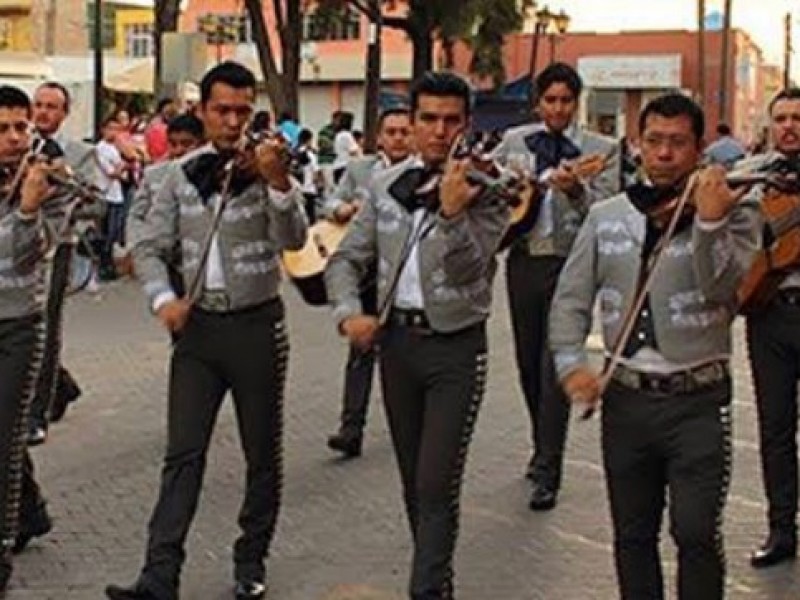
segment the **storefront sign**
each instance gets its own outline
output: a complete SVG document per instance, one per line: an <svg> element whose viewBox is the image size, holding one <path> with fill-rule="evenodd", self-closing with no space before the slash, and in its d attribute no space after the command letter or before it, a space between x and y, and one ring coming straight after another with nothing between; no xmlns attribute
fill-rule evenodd
<svg viewBox="0 0 800 600"><path fill-rule="evenodd" d="M634 56L593 56L578 58L578 71L586 87L593 88L620 89L677 88L681 87L681 56L677 54L664 55Z"/></svg>

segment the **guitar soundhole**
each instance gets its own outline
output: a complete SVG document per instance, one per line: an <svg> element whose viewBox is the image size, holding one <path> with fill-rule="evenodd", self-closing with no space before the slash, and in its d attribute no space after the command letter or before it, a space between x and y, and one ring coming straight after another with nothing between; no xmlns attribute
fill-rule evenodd
<svg viewBox="0 0 800 600"><path fill-rule="evenodd" d="M314 234L313 238L315 246L316 246L320 256L323 258L328 258L329 254L328 250L324 244L322 239L319 234Z"/></svg>

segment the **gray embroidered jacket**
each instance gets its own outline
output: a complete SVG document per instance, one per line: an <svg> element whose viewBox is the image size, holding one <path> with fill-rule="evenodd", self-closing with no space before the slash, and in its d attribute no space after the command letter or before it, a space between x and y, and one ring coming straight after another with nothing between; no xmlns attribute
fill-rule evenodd
<svg viewBox="0 0 800 600"><path fill-rule="evenodd" d="M418 251L420 275L425 310L432 327L438 332L453 332L486 319L490 312L492 280L496 267L495 253L509 222L509 209L505 202L485 192L466 210L452 219L446 219L438 214L430 214L427 220L432 226L419 243ZM397 277L404 248L413 228L413 217L389 193L390 186L408 169L422 164L409 160L376 174L369 185L369 197L350 226L342 243L329 261L325 274L325 281L337 324L348 317L363 314L359 296L359 285L371 264L378 262L378 302L381 307L386 301L388 288Z"/></svg>
<svg viewBox="0 0 800 600"><path fill-rule="evenodd" d="M24 317L41 311L42 261L45 245L42 215L30 219L23 219L17 210L4 208L0 217L0 320Z"/></svg>
<svg viewBox="0 0 800 600"><path fill-rule="evenodd" d="M368 186L373 175L386 167L383 161L377 154L371 156L352 160L348 163L340 180L333 192L325 201L321 208L321 216L325 218L331 218L336 210L343 204L365 199L368 194Z"/></svg>
<svg viewBox="0 0 800 600"><path fill-rule="evenodd" d="M582 155L597 153L608 158L604 169L597 177L588 178L580 195L573 198L558 190L552 189L552 237L541 241L534 236L528 235L529 252L534 255L554 255L566 257L589 207L593 203L610 197L619 192L620 176L620 153L619 146L615 140L586 130L575 125L570 128L568 137L581 151ZM525 138L543 128L543 124L529 124L509 129L505 134L501 143L492 154L502 165L515 155L530 155L531 151L525 143Z"/></svg>
<svg viewBox="0 0 800 600"><path fill-rule="evenodd" d="M676 235L665 250L649 292L658 350L668 361L687 364L730 353L729 326L736 314L736 291L753 258L757 241L757 205L746 198L736 206L721 226L709 229L699 226L697 221ZM645 230L645 219L624 193L592 206L560 275L552 305L549 322L550 346L554 353L557 372L561 379L576 367L588 365L584 344L591 327L592 311L596 296L599 300L605 349L610 353L619 335L623 320L634 294Z"/></svg>
<svg viewBox="0 0 800 600"><path fill-rule="evenodd" d="M261 303L278 295L281 276L279 254L283 249L300 250L306 241L307 223L302 205L303 197L296 185L280 205L264 183L256 181L231 198L224 210L217 234L231 311ZM163 293L171 292L165 261L179 241L182 259L181 272L185 281L192 281L198 268L203 244L212 219L212 207L219 194L215 191L206 206L196 184L189 179L188 173L194 173L203 156L213 152L207 145L168 165L163 182L139 230L136 243L132 249L136 269L151 303Z"/></svg>
<svg viewBox="0 0 800 600"><path fill-rule="evenodd" d="M144 232L146 218L161 187L169 171L171 161L165 161L148 166L144 171L142 179L132 199L127 216L126 229L126 240L129 246L134 247L141 239Z"/></svg>

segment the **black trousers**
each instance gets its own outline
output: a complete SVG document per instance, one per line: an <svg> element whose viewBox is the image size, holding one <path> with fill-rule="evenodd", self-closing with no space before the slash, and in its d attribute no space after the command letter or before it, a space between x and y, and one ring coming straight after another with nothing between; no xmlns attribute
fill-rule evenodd
<svg viewBox="0 0 800 600"><path fill-rule="evenodd" d="M34 382L41 358L43 330L39 315L0 321L0 512L0 543L5 549L10 546L19 530L20 521L32 514L43 501L34 477L33 464L28 453L26 441L29 408L33 393Z"/></svg>
<svg viewBox="0 0 800 600"><path fill-rule="evenodd" d="M386 413L400 473L406 509L414 544L413 561L409 592L414 600L452 599L453 573L452 564L458 529L460 492L466 456L484 391L487 366L485 325L480 324L452 334L421 334L416 330L397 325L390 326L381 342L380 353L381 377Z"/></svg>
<svg viewBox="0 0 800 600"><path fill-rule="evenodd" d="M363 350L351 345L349 349L345 370L343 396L343 404L341 416L341 432L348 436L361 438L366 422L370 395L372 388L374 367L376 355L373 349ZM366 288L361 295L362 307L364 314L375 314L377 310L377 291L374 284Z"/></svg>
<svg viewBox="0 0 800 600"><path fill-rule="evenodd" d="M678 597L682 600L712 600L724 598L725 562L721 527L730 474L731 448L731 383L726 380L695 394L667 395L635 391L612 382L605 392L602 414L602 448L614 533L615 560L622 600L660 600L664 598L663 580L659 550L659 536L666 495L668 500L671 534L678 548Z"/></svg>
<svg viewBox="0 0 800 600"><path fill-rule="evenodd" d="M564 259L556 256L530 256L525 249L517 247L510 251L507 261L507 287L517 363L522 390L531 421L534 452L532 462L534 480L557 490L560 486L570 407L556 376L552 355L547 343L550 306Z"/></svg>
<svg viewBox="0 0 800 600"><path fill-rule="evenodd" d="M63 311L69 279L70 265L74 248L72 244L61 243L57 247L52 261L49 288L45 314L45 337L43 359L36 382L35 391L30 413L32 423L39 426L45 426L54 403L66 402L65 396L72 394L77 386L69 373L60 363L62 344L63 320Z"/></svg>
<svg viewBox="0 0 800 600"><path fill-rule="evenodd" d="M282 452L283 396L288 355L288 343L282 302L277 299L257 307L233 313L209 313L194 309L183 333L177 340L172 357L169 390L167 449L161 479L159 496L150 521L146 563L139 581L161 599L177 598L179 572L185 557L184 543L197 506L205 467L207 450L217 415L226 392L231 391L247 468L244 500L237 520L242 531L234 546L235 578L264 578L264 563L274 531L279 510L282 484Z"/></svg>
<svg viewBox="0 0 800 600"><path fill-rule="evenodd" d="M800 378L800 307L787 304L778 298L760 313L747 317L746 325L749 356L754 379L760 438L760 450L762 465L762 473L768 504L768 517L770 530L791 538L796 538L796 518L798 506L798 465L797 424L798 414L797 383Z"/></svg>

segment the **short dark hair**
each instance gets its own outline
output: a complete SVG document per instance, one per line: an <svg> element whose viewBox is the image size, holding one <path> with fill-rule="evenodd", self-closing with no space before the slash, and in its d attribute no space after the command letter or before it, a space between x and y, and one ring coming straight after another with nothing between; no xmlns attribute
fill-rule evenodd
<svg viewBox="0 0 800 600"><path fill-rule="evenodd" d="M200 84L201 105L207 103L211 96L213 86L217 83L222 83L236 89L250 88L255 90L256 86L256 80L254 74L246 67L234 61L225 61L216 65L205 74Z"/></svg>
<svg viewBox="0 0 800 600"><path fill-rule="evenodd" d="M201 140L204 138L204 126L202 121L194 115L188 114L181 114L170 120L167 125L167 134L180 133L186 133L195 137Z"/></svg>
<svg viewBox="0 0 800 600"><path fill-rule="evenodd" d="M410 109L404 105L393 105L381 111L378 118L377 129L380 130L383 126L384 122L388 117L395 116L405 116L410 118Z"/></svg>
<svg viewBox="0 0 800 600"><path fill-rule="evenodd" d="M118 124L117 116L117 112L115 112L105 117L101 122L101 128L105 128L106 127L113 123L117 123Z"/></svg>
<svg viewBox="0 0 800 600"><path fill-rule="evenodd" d="M30 117L31 111L31 103L30 99L24 91L17 87L9 85L0 85L0 108L9 108L7 109L21 108L25 109Z"/></svg>
<svg viewBox="0 0 800 600"><path fill-rule="evenodd" d="M579 98L583 88L583 83L581 77L574 68L565 63L560 62L556 62L551 64L539 73L535 80L535 88L537 100L553 85L559 83L563 83L572 93L575 98Z"/></svg>
<svg viewBox="0 0 800 600"><path fill-rule="evenodd" d="M670 92L655 98L648 102L639 117L639 134L644 134L647 118L652 115L657 115L668 118L687 116L690 120L697 144L703 139L705 128L705 120L702 108L690 98L678 92Z"/></svg>
<svg viewBox="0 0 800 600"><path fill-rule="evenodd" d="M771 101L768 107L770 115L774 107L777 102L783 100L800 100L800 88L796 87L790 87L782 90L777 94L775 96Z"/></svg>
<svg viewBox="0 0 800 600"><path fill-rule="evenodd" d="M469 84L462 78L454 73L448 71L442 72L436 72L428 71L413 82L410 91L410 111L412 118L418 108L420 95L428 95L442 97L457 97L463 100L465 116L469 117L472 112L472 91Z"/></svg>
<svg viewBox="0 0 800 600"><path fill-rule="evenodd" d="M163 111L165 107L175 103L174 99L170 97L165 97L158 101L156 109L156 113L159 114Z"/></svg>
<svg viewBox="0 0 800 600"><path fill-rule="evenodd" d="M729 125L725 123L719 123L716 128L717 134L721 136L727 136L731 135L731 129Z"/></svg>
<svg viewBox="0 0 800 600"><path fill-rule="evenodd" d="M340 111L339 114L338 120L336 123L336 131L348 130L349 131L352 129L354 121L354 117L353 113L345 111Z"/></svg>
<svg viewBox="0 0 800 600"><path fill-rule="evenodd" d="M36 91L43 89L54 89L62 93L64 100L64 105L65 113L69 113L71 106L71 97L69 92L65 86L59 82L55 81L47 81L39 86Z"/></svg>
<svg viewBox="0 0 800 600"><path fill-rule="evenodd" d="M311 130L304 128L299 132L298 137L298 145L304 144L313 141L313 134Z"/></svg>

